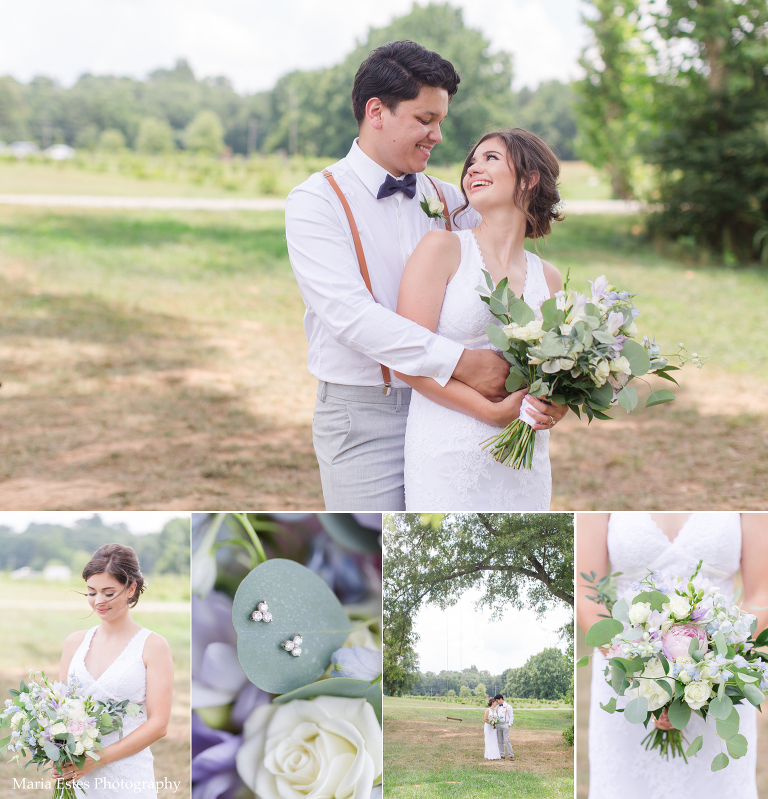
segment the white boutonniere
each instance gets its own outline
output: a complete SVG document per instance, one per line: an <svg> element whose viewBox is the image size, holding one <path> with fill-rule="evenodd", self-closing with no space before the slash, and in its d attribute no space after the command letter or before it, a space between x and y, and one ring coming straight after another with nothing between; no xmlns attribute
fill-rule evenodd
<svg viewBox="0 0 768 799"><path fill-rule="evenodd" d="M444 210L445 210L444 204L435 196L428 196L422 195L423 199L420 204L426 215L430 218L435 218L445 220Z"/></svg>

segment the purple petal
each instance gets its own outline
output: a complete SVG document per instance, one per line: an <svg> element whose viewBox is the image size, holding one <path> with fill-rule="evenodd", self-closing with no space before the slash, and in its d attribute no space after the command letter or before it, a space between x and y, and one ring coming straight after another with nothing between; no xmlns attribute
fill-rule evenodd
<svg viewBox="0 0 768 799"><path fill-rule="evenodd" d="M232 708L230 719L236 728L242 728L247 718L255 708L263 704L268 704L271 700L270 694L266 693L250 682L247 682L238 695Z"/></svg>

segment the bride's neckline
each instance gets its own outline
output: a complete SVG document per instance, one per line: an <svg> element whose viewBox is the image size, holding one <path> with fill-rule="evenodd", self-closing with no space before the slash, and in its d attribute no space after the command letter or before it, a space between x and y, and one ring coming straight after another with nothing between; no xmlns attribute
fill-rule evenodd
<svg viewBox="0 0 768 799"><path fill-rule="evenodd" d="M653 517L652 513L646 511L646 514L652 526L652 528L670 544L674 544L679 539L690 523L695 515L695 513L690 513L674 535L674 537L670 537L659 525Z"/></svg>
<svg viewBox="0 0 768 799"><path fill-rule="evenodd" d="M98 677L94 676L85 664L85 660L90 650L93 639L99 628L95 627L89 638L87 647L82 657L84 669L93 680L97 682L107 673L122 656L138 635L145 629L141 627L131 638L126 644L114 660L110 662L108 666L104 669Z"/></svg>
<svg viewBox="0 0 768 799"><path fill-rule="evenodd" d="M530 273L530 269L531 259L528 251L524 250L526 262L526 268L523 289L520 295L516 295L520 299L524 299L527 292ZM474 229L470 229L470 231L475 247L483 268L490 274L485 263L482 251Z"/></svg>

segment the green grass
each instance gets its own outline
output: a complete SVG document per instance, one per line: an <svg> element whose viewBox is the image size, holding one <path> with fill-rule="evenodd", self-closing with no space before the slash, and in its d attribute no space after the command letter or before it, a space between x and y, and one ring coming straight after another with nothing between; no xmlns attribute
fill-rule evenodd
<svg viewBox="0 0 768 799"><path fill-rule="evenodd" d="M48 601L54 603L60 601L72 602L82 600L84 611L88 611L87 601L83 595L84 589L83 580L76 576L69 582L53 582L40 579L29 579L19 580L11 579L8 573L0 572L0 600L16 600L22 593L34 598L38 601ZM190 575L161 574L147 576L148 585L137 606L140 610L141 602L188 602L190 598Z"/></svg>
<svg viewBox="0 0 768 799"><path fill-rule="evenodd" d="M446 705L447 709L435 707L433 703L421 702L419 707L412 707L414 700L385 697L384 709L385 757L384 795L388 799L475 797L518 796L539 799L564 799L573 795L573 748L564 744L561 731L569 725L573 714L567 710L515 710L515 721L510 733L516 761L485 761L483 757L483 709ZM461 723L446 717L461 718Z"/></svg>

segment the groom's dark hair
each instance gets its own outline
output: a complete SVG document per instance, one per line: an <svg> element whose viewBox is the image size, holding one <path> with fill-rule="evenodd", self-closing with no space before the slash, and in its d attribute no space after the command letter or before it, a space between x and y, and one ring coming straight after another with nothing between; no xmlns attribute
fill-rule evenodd
<svg viewBox="0 0 768 799"><path fill-rule="evenodd" d="M504 698L502 694L498 694L496 695L495 695L494 699L497 700L501 699L503 702Z"/></svg>
<svg viewBox="0 0 768 799"><path fill-rule="evenodd" d="M365 117L365 107L369 99L376 97L393 113L401 101L415 99L423 86L442 88L447 91L449 99L455 95L461 78L451 63L436 53L412 41L404 40L387 43L373 50L359 68L355 77L352 93L352 109L359 126Z"/></svg>

